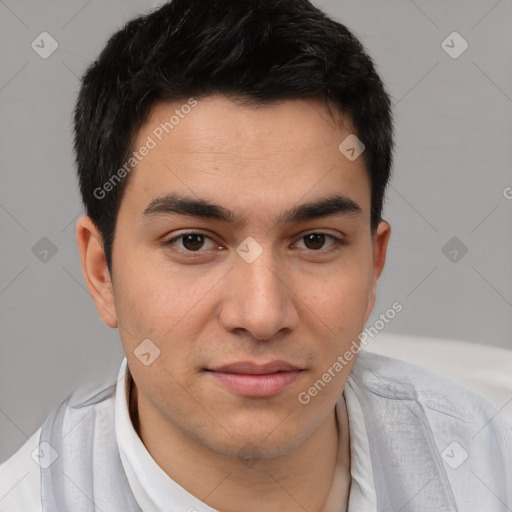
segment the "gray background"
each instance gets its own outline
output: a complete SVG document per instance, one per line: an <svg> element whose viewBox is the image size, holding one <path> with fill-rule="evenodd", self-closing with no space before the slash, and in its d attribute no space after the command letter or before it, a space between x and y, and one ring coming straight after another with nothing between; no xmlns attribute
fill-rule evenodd
<svg viewBox="0 0 512 512"><path fill-rule="evenodd" d="M404 309L386 328L386 332L465 340L470 342L512 348L512 202L503 192L512 186L512 0L460 0L456 1L426 0L317 0L315 4L348 26L359 37L373 58L395 104L397 148L392 182L387 195L385 218L393 225L387 264L380 282L379 297L369 325L396 300L402 302ZM134 15L155 6L156 2L137 0L90 0L56 1L0 0L0 37L2 58L0 73L0 153L1 157L0 222L2 246L0 253L0 463L14 452L41 424L47 413L83 381L116 374L123 355L118 333L103 324L83 283L74 231L77 218L82 212L73 162L71 116L78 89L79 77L101 50L109 35ZM30 46L42 31L50 33L60 46L51 56L44 60ZM455 30L470 44L458 59L450 58L440 44ZM32 251L43 236L51 240L58 251L41 262ZM456 263L441 250L452 237L460 239ZM469 250L461 259L461 243Z"/></svg>

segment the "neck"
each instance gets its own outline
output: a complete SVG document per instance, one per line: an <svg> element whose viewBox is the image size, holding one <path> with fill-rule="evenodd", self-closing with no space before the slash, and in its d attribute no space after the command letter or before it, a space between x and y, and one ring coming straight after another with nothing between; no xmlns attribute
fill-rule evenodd
<svg viewBox="0 0 512 512"><path fill-rule="evenodd" d="M168 476L190 493L217 510L224 512L238 512L242 507L245 512L275 512L285 510L289 512L328 512L340 510L340 506L347 505L350 481L349 429L344 399L339 401L342 407L339 426L335 408L302 444L286 455L270 459L261 459L243 464L232 458L213 452L171 425L146 403L130 376L129 412L134 428L154 460ZM326 501L331 489L335 472L337 476L335 493Z"/></svg>

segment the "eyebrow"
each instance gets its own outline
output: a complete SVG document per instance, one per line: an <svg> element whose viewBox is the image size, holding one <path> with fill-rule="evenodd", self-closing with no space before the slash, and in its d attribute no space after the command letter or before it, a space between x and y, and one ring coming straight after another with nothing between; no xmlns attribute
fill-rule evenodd
<svg viewBox="0 0 512 512"><path fill-rule="evenodd" d="M235 227L241 228L246 224L247 218L222 206L201 198L193 198L179 195L175 193L170 193L152 200L145 209L142 215L143 218L149 218L158 215L178 215L191 216L199 218L218 220ZM362 208L353 200L341 194L336 194L314 201L298 205L283 213L276 219L276 223L281 224L295 223L338 215L361 216L363 212Z"/></svg>

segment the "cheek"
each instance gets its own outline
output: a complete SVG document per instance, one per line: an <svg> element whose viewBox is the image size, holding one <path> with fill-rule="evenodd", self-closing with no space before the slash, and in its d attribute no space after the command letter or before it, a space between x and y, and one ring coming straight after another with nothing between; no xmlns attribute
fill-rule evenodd
<svg viewBox="0 0 512 512"><path fill-rule="evenodd" d="M179 328L178 324L187 324L187 318L211 286L208 276L191 276L189 272L182 272L169 268L161 268L157 265L145 264L136 265L125 262L119 270L119 284L115 287L116 307L119 319L129 325L139 334L152 335L159 338L175 325Z"/></svg>
<svg viewBox="0 0 512 512"><path fill-rule="evenodd" d="M197 339L201 338L202 330L215 313L214 308L210 306L214 285L219 279L205 273L204 276L149 266L135 270L134 266L126 263L119 270L119 285L115 286L116 306L120 335L127 358L131 357L134 367L141 366L140 362L135 357L143 340L149 339L157 347L158 359L154 364L167 370L181 380L187 380L196 362L193 357Z"/></svg>
<svg viewBox="0 0 512 512"><path fill-rule="evenodd" d="M348 266L342 266L337 270L330 273L329 277L322 280L319 285L309 289L314 289L313 293L305 297L304 302L322 318L329 319L333 328L352 325L362 321L369 299L371 288L371 270L368 265L360 264L356 264Z"/></svg>
<svg viewBox="0 0 512 512"><path fill-rule="evenodd" d="M371 269L367 264L350 265L350 270L342 268L321 283L309 297L305 298L304 302L309 306L303 311L315 326L316 331L313 335L319 336L321 330L323 342L317 345L316 352L321 365L316 370L322 371L334 361L339 354L343 354L351 345L354 341L358 341L358 336L364 328L364 319L370 297L371 287Z"/></svg>

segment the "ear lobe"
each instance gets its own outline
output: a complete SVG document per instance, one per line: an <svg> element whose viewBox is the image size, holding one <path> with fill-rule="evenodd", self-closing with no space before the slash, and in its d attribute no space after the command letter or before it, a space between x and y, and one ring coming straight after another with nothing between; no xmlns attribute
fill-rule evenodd
<svg viewBox="0 0 512 512"><path fill-rule="evenodd" d="M365 315L364 323L366 323L373 309L376 299L377 282L383 270L385 264L388 244L391 232L391 227L389 223L385 221L381 221L378 226L376 232L373 236L373 258L372 277L371 290L367 309Z"/></svg>
<svg viewBox="0 0 512 512"><path fill-rule="evenodd" d="M87 287L95 303L97 309L104 323L110 327L114 328L118 327L114 301L113 288L104 253L102 236L89 216L82 216L78 221L76 229L76 238L81 260L81 267Z"/></svg>

